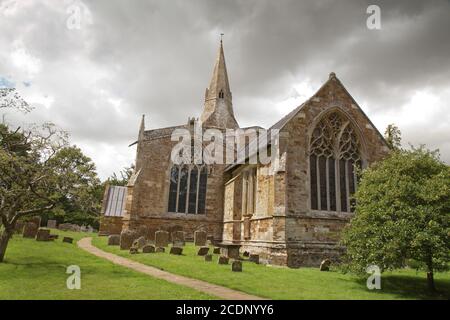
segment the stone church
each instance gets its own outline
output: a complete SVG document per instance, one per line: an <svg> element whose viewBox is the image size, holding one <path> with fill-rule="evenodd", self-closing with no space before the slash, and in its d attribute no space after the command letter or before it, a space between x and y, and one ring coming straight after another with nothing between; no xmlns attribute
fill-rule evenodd
<svg viewBox="0 0 450 320"><path fill-rule="evenodd" d="M171 140L172 131L182 128L193 132L195 124L201 123L203 130L214 128L222 131L240 128L233 111L232 96L225 61L223 45L221 41L210 83L205 93L203 108L200 118L189 118L186 124L146 131L143 117L135 144L137 148L135 170L126 187L109 186L105 192L100 229L101 234L120 234L122 230L136 229L143 225L148 226L150 239L156 230L184 231L187 238L192 238L195 231L200 230L206 231L210 240L225 248L231 248L259 255L261 262L292 267L307 266L318 266L323 258L338 259L343 249L339 244L339 236L342 229L353 215L353 204L352 195L357 187L356 167L365 167L387 155L389 149L383 137L333 72L314 95L277 122L270 128L278 131L277 142L279 161L267 164L243 162L231 164L174 164L171 159L171 152L176 142Z"/></svg>

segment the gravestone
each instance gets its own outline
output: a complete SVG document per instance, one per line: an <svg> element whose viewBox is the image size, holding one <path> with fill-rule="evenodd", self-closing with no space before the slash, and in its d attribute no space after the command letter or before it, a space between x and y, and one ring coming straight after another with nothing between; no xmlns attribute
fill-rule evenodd
<svg viewBox="0 0 450 320"><path fill-rule="evenodd" d="M55 220L48 220L47 223L47 228L49 228L56 229L57 225L57 221Z"/></svg>
<svg viewBox="0 0 450 320"><path fill-rule="evenodd" d="M181 255L183 250L183 248L181 247L176 247L172 246L170 250L170 254L177 255Z"/></svg>
<svg viewBox="0 0 450 320"><path fill-rule="evenodd" d="M132 247L133 241L137 238L137 234L135 231L129 230L125 230L121 232L120 239L120 249L123 250L128 250Z"/></svg>
<svg viewBox="0 0 450 320"><path fill-rule="evenodd" d="M218 264L228 264L229 260L229 258L225 256L219 256L218 260Z"/></svg>
<svg viewBox="0 0 450 320"><path fill-rule="evenodd" d="M175 231L173 232L172 233L172 241L174 246L184 246L185 244L185 239L184 232L182 231Z"/></svg>
<svg viewBox="0 0 450 320"><path fill-rule="evenodd" d="M202 247L200 248L199 249L197 255L200 256L206 256L204 255L208 254L209 250L209 247Z"/></svg>
<svg viewBox="0 0 450 320"><path fill-rule="evenodd" d="M209 262L212 261L212 255L210 254L206 254L204 257L205 261Z"/></svg>
<svg viewBox="0 0 450 320"><path fill-rule="evenodd" d="M49 237L50 242L51 241L55 240L59 238L59 235L55 234L50 234Z"/></svg>
<svg viewBox="0 0 450 320"><path fill-rule="evenodd" d="M132 246L137 248L140 249L147 244L147 241L145 237L144 236L140 236L140 237L133 241L133 242Z"/></svg>
<svg viewBox="0 0 450 320"><path fill-rule="evenodd" d="M157 247L155 251L157 253L164 253L165 252L165 248L163 247Z"/></svg>
<svg viewBox="0 0 450 320"><path fill-rule="evenodd" d="M331 261L328 259L326 259L322 261L320 265L320 271L329 271L330 265L331 265Z"/></svg>
<svg viewBox="0 0 450 320"><path fill-rule="evenodd" d="M120 235L111 235L109 236L108 237L108 245L113 246L121 245L120 244Z"/></svg>
<svg viewBox="0 0 450 320"><path fill-rule="evenodd" d="M38 226L33 222L26 222L23 231L23 237L26 238L35 238L38 231Z"/></svg>
<svg viewBox="0 0 450 320"><path fill-rule="evenodd" d="M255 262L253 263L259 264L259 255L255 254L249 254L249 261L251 262Z"/></svg>
<svg viewBox="0 0 450 320"><path fill-rule="evenodd" d="M213 254L220 254L220 248L219 247L215 247L213 250Z"/></svg>
<svg viewBox="0 0 450 320"><path fill-rule="evenodd" d="M49 229L45 229L39 228L36 235L36 240L39 241L49 241L50 230Z"/></svg>
<svg viewBox="0 0 450 320"><path fill-rule="evenodd" d="M238 260L234 260L232 263L232 271L235 272L242 272L242 262Z"/></svg>
<svg viewBox="0 0 450 320"><path fill-rule="evenodd" d="M73 242L73 238L69 237L64 237L63 240L64 243L68 243L72 244Z"/></svg>
<svg viewBox="0 0 450 320"><path fill-rule="evenodd" d="M167 247L169 243L169 233L166 231L160 231L162 230L155 232L155 246L158 247Z"/></svg>
<svg viewBox="0 0 450 320"><path fill-rule="evenodd" d="M142 252L145 253L155 253L156 249L155 251L155 246L151 245L146 245L142 248Z"/></svg>
<svg viewBox="0 0 450 320"><path fill-rule="evenodd" d="M58 226L58 229L64 231L70 231L79 232L81 231L81 227L75 224L67 223L63 223Z"/></svg>
<svg viewBox="0 0 450 320"><path fill-rule="evenodd" d="M195 231L194 236L194 245L196 246L200 246L202 247L206 245L207 237L207 233L204 231Z"/></svg>
<svg viewBox="0 0 450 320"><path fill-rule="evenodd" d="M129 251L131 255L132 254L138 254L139 253L138 248L134 247L131 247Z"/></svg>

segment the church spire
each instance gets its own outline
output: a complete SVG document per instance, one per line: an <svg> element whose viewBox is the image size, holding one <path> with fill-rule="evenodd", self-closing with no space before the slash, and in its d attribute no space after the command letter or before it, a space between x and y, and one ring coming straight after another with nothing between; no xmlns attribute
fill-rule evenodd
<svg viewBox="0 0 450 320"><path fill-rule="evenodd" d="M213 72L209 86L206 90L205 95L205 101L203 113L200 118L201 122L208 125L226 128L237 128L238 125L234 117L234 114L232 106L232 96L229 84L222 39L221 37L219 50L217 55Z"/></svg>

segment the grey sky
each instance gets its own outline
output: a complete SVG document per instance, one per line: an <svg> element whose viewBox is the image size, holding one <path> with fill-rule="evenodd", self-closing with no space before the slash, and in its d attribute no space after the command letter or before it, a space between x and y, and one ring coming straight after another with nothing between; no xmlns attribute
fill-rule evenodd
<svg viewBox="0 0 450 320"><path fill-rule="evenodd" d="M209 82L221 32L225 33L224 46L236 117L241 126L258 125L269 126L316 91L333 70L382 133L388 123L395 123L402 129L404 145L425 143L431 148L440 148L443 159L450 163L450 116L448 110L450 98L450 1L332 1L328 0L310 1L291 0L190 1L74 1L0 0L0 83L14 83L22 95L37 108L25 117L8 112L6 118L16 123L52 121L71 133L71 140L95 160L100 176L104 178L133 161L135 149L126 147L136 138L141 114L146 114L148 129L185 123L189 117L200 116L205 89ZM369 30L366 26L367 6L375 3L381 7L381 30ZM81 8L80 30L67 28L75 8Z"/></svg>

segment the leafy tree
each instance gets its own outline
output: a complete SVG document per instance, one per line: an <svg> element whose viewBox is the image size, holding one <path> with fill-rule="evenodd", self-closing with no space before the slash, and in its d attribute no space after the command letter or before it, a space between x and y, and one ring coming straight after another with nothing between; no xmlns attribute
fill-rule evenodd
<svg viewBox="0 0 450 320"><path fill-rule="evenodd" d="M433 272L446 269L449 262L450 236L449 216L450 212L450 167L440 161L437 151L431 152L422 147L416 149L393 152L388 158L363 171L358 189L355 195L357 205L355 216L344 231L342 241L347 248L347 258L350 266L353 270L363 272L368 265L377 265L382 270L405 267L407 259L413 259L426 265L428 286L431 290L435 290Z"/></svg>
<svg viewBox="0 0 450 320"><path fill-rule="evenodd" d="M389 124L386 129L385 134L385 139L388 145L391 150L396 150L400 149L401 145L401 132L398 127L393 124Z"/></svg>
<svg viewBox="0 0 450 320"><path fill-rule="evenodd" d="M49 216L68 222L79 224L87 224L93 226L98 226L98 217L101 207L102 187L97 176L95 165L89 157L85 156L79 148L75 146L62 148L49 162L52 166L58 170L58 176L73 182L78 187L71 190L74 192L66 193L55 207L50 213Z"/></svg>
<svg viewBox="0 0 450 320"><path fill-rule="evenodd" d="M100 206L102 188L95 172L95 166L89 158L82 154L81 150L75 146L68 146L68 134L58 129L51 123L45 123L40 126L32 126L26 130L18 128L13 131L5 124L0 125L0 219L2 227L0 237L0 262L3 262L8 243L12 235L17 221L32 215L58 214L63 215L65 220L96 221ZM19 95L13 88L0 89L0 109L7 108L27 113L33 109Z"/></svg>
<svg viewBox="0 0 450 320"><path fill-rule="evenodd" d="M126 186L129 180L133 173L134 169L133 163L130 167L126 167L121 170L119 174L120 174L120 178L116 173L114 173L110 176L106 182L106 183L117 186Z"/></svg>

